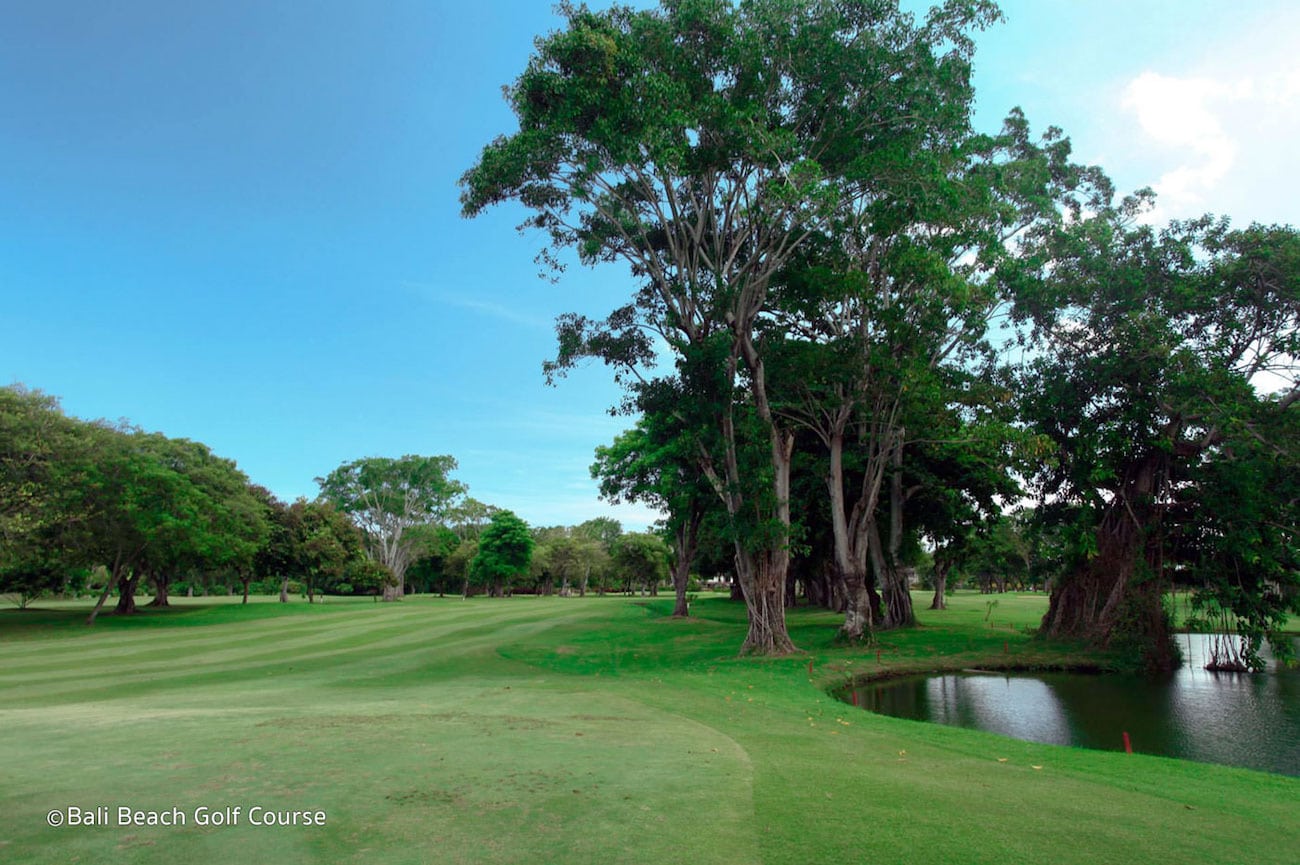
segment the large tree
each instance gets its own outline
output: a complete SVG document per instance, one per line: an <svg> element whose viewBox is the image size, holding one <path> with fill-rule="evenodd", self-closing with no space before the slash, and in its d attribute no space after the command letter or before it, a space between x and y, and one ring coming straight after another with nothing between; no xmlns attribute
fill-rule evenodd
<svg viewBox="0 0 1300 865"><path fill-rule="evenodd" d="M1026 413L1058 446L1057 458L1037 478L1046 503L1038 510L1067 526L1071 560L1053 590L1043 629L1048 635L1084 637L1103 644L1130 643L1155 667L1169 666L1175 655L1161 598L1176 572L1188 568L1257 626L1257 636L1273 628L1292 598L1297 576L1293 564L1296 534L1292 485L1279 482L1300 472L1294 445L1294 415L1300 392L1300 233L1290 228L1254 226L1239 231L1209 217L1157 228L1129 223L1140 203L1131 201L1126 208L1079 221L1045 237L1028 278L1018 287L1022 314L1034 323L1038 352L1026 371ZM1262 619L1252 611L1268 595L1280 599ZM1248 491L1251 500L1229 504L1234 492Z"/></svg>
<svg viewBox="0 0 1300 865"><path fill-rule="evenodd" d="M237 577L251 573L256 555L267 539L270 529L264 502L234 462L215 455L206 445L186 439L171 439L156 435L139 439L140 445L148 448L163 467L178 474L188 484L192 506L182 517L168 527L167 534L147 549L141 559L142 570L151 581L154 591L152 606L169 606L169 584L179 573L217 573Z"/></svg>
<svg viewBox="0 0 1300 865"><path fill-rule="evenodd" d="M171 448L164 437L123 426L89 425L91 448L87 464L86 482L81 490L88 515L76 545L87 560L107 566L109 578L87 622L92 625L108 596L116 589L120 593L115 612L128 614L135 610L135 591L149 573L190 553L205 542L201 521L207 498L188 477L162 456Z"/></svg>
<svg viewBox="0 0 1300 865"><path fill-rule="evenodd" d="M516 199L535 212L526 224L548 231L554 250L574 249L585 262L625 261L644 288L601 323L574 316L562 322L559 367L591 353L631 369L653 359L655 333L682 361L709 357L719 369L715 419L722 450L713 456L717 492L731 516L755 523L736 533L736 566L750 616L744 651L776 654L793 650L784 620L785 581L790 555L790 472L794 434L772 411L765 354L754 328L766 308L773 278L810 236L833 233L865 212L857 204L872 191L851 177L856 161L882 151L909 156L909 142L926 140L907 131L953 111L964 116L969 109L969 33L998 15L991 1L948 2L919 23L892 3L834 3L827 0L754 0L734 6L722 0L678 0L644 13L620 7L601 13L564 4L568 28L540 40L528 67L508 92L520 129L491 143L462 181L464 210L469 216L502 201ZM742 472L734 407L738 398L749 405L767 442L769 470L755 475Z"/></svg>
<svg viewBox="0 0 1300 865"><path fill-rule="evenodd" d="M79 493L85 484L89 441L87 425L64 415L53 397L16 385L0 388L0 592L20 595L24 601L59 586L79 557L69 548L89 514L84 497Z"/></svg>
<svg viewBox="0 0 1300 865"><path fill-rule="evenodd" d="M357 582L368 584L392 583L391 577L379 562L364 556L362 531L345 514L326 501L311 501L301 498L288 507L287 514L290 542L289 568L301 583L310 603L314 602L316 593L333 589L345 581L351 587Z"/></svg>
<svg viewBox="0 0 1300 865"><path fill-rule="evenodd" d="M892 145L855 154L843 171L861 191L849 218L836 225L834 233L809 241L779 277L772 316L763 326L773 379L784 384L777 396L777 412L816 434L825 451L835 567L847 600L842 634L860 640L870 627L909 625L914 618L902 560L904 490L900 485L907 451L936 436L931 419L952 404L971 404L970 373L991 350L986 341L989 320L1007 301L994 275L1015 250L1014 240L1041 223L1051 224L1108 196L1110 186L1098 170L1071 164L1069 143L1053 128L1039 141L1032 140L1023 114L1013 110L997 135L975 134L970 125L971 90L952 90L946 107L900 129ZM883 617L876 614L877 590L884 599Z"/></svg>
<svg viewBox="0 0 1300 865"><path fill-rule="evenodd" d="M345 463L317 482L321 488L321 497L352 517L364 531L371 556L390 571L394 582L384 588L384 600L400 599L405 594L405 572L419 552L420 533L409 532L412 527L444 521L467 491L463 484L448 476L458 466L452 456L429 456L407 455L398 459L373 457Z"/></svg>
<svg viewBox="0 0 1300 865"><path fill-rule="evenodd" d="M504 595L512 583L529 572L535 542L525 522L509 510L498 510L492 516L489 524L478 538L477 550L469 571L471 580L486 587L490 595L497 597Z"/></svg>

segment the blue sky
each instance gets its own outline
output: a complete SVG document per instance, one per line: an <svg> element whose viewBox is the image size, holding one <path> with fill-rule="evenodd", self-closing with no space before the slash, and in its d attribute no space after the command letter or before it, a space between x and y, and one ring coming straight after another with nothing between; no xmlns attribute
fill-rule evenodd
<svg viewBox="0 0 1300 865"><path fill-rule="evenodd" d="M586 471L594 450L630 423L605 413L618 394L602 368L580 371L554 389L544 386L540 363L553 354L553 318L564 311L602 314L628 295L632 283L622 269L569 270L557 286L537 277L538 238L516 234L519 211L504 207L470 222L460 218L456 182L486 141L514 126L499 89L523 68L535 36L558 26L547 2L221 2L0 0L0 319L0 383L20 382L59 396L70 415L127 419L144 428L203 441L284 499L316 494L313 478L350 459L368 455L453 454L472 495L546 526L611 514L637 529L653 517L642 508L601 504ZM1157 219L1221 212L1238 221L1296 222L1300 187L1288 143L1300 136L1300 5L1286 0L1253 3L1021 0L1003 4L1009 21L980 36L977 59L978 125L992 129L1011 106L1022 105L1036 130L1055 123L1074 140L1078 158L1105 166L1122 191L1153 184L1162 195Z"/></svg>

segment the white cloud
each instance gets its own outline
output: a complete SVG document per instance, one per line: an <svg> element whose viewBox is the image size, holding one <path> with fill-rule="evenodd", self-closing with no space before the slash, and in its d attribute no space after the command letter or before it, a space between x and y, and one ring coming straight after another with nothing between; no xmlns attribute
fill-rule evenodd
<svg viewBox="0 0 1300 865"><path fill-rule="evenodd" d="M1238 150L1237 142L1225 132L1213 105L1231 97L1231 88L1208 79L1194 78L1180 79L1145 71L1127 87L1123 106L1134 112L1143 130L1158 143L1183 151L1190 151L1191 160L1164 173L1153 185L1164 208L1182 211L1189 207L1196 209L1203 206L1205 193L1222 181L1234 164Z"/></svg>
<svg viewBox="0 0 1300 865"><path fill-rule="evenodd" d="M1236 43L1190 69L1175 73L1147 70L1131 80L1122 92L1122 108L1138 123L1130 145L1148 150L1159 162L1159 177L1151 183L1159 198L1153 221L1194 216L1206 211L1230 215L1239 223L1254 221L1295 222L1294 202L1300 189L1294 170L1294 142L1300 134L1300 58L1291 47Z"/></svg>

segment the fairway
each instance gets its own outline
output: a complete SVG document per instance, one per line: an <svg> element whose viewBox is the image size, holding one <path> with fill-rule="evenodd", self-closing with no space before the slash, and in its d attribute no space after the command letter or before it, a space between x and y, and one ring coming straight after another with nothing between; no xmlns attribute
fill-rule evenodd
<svg viewBox="0 0 1300 865"><path fill-rule="evenodd" d="M670 600L614 598L410 599L397 605L330 599L327 604L200 604L82 627L75 607L0 613L0 860L25 863L381 862L386 863L1112 863L1290 863L1300 855L1300 780L1158 758L1035 745L974 732L870 716L830 700L822 690L860 673L987 662L1042 664L1061 657L1023 634L1042 612L1042 597L1005 595L992 611L978 595L965 595L946 613L924 613L921 629L886 636L879 650L831 648L835 615L804 609L790 611L791 633L808 654L774 661L736 658L744 630L744 606L713 597L694 604L692 620L672 620ZM46 825L49 811L81 821L107 807L110 825ZM174 825L118 826L120 806Z"/></svg>

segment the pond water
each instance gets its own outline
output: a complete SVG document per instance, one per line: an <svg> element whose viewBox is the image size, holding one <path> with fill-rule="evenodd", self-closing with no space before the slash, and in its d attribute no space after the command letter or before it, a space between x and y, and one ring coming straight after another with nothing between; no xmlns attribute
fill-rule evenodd
<svg viewBox="0 0 1300 865"><path fill-rule="evenodd" d="M1123 751L1126 731L1135 752L1224 764L1300 776L1300 671L1281 669L1272 661L1266 674L1211 673L1203 669L1209 639L1203 635L1181 635L1179 641L1186 659L1179 672L1157 679L1121 675L986 673L971 671L858 685L856 704L871 711L898 717L978 729L1036 742ZM852 702L853 692L847 689L840 697Z"/></svg>

